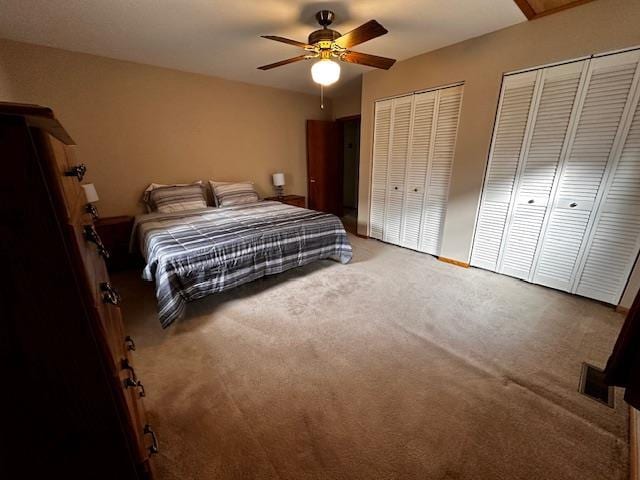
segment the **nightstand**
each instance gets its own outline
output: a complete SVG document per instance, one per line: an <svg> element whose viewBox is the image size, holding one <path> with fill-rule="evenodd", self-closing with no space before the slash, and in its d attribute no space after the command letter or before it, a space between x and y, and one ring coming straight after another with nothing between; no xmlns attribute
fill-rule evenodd
<svg viewBox="0 0 640 480"><path fill-rule="evenodd" d="M281 197L273 196L275 197L268 197L264 200L274 201L278 201L282 203L298 207L305 208L306 204L306 197L297 195L285 195Z"/></svg>
<svg viewBox="0 0 640 480"><path fill-rule="evenodd" d="M110 255L106 262L109 271L120 271L133 268L139 265L139 258L129 252L129 244L134 218L131 216L116 216L112 217L99 218L94 222L96 230Z"/></svg>

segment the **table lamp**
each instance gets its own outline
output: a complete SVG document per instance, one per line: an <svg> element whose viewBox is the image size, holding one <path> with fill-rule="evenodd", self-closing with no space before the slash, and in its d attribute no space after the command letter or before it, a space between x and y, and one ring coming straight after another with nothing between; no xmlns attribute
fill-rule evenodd
<svg viewBox="0 0 640 480"><path fill-rule="evenodd" d="M282 198L283 197L285 182L285 177L284 173L275 173L273 175L272 174L273 184L275 188L276 194L278 198Z"/></svg>

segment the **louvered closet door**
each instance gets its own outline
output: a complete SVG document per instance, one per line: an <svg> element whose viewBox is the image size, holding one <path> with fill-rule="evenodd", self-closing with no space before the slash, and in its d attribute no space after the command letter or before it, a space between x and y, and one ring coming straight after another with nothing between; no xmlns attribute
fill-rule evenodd
<svg viewBox="0 0 640 480"><path fill-rule="evenodd" d="M370 237L382 240L383 236L385 211L387 185L387 178L390 134L391 122L392 100L376 102L375 107L374 142L371 193L370 222Z"/></svg>
<svg viewBox="0 0 640 480"><path fill-rule="evenodd" d="M508 214L498 270L501 273L523 279L529 279L539 238L543 225L561 157L566 149L568 128L577 110L575 101L577 92L586 71L587 63L583 61L549 68L539 71L532 109L532 120L526 136L524 150L516 178L516 193Z"/></svg>
<svg viewBox="0 0 640 480"><path fill-rule="evenodd" d="M426 189L426 197L421 228L420 250L435 255L440 255L443 228L447 210L449 188L455 148L462 96L463 86L458 86L439 90L437 94L436 119L432 153L429 165Z"/></svg>
<svg viewBox="0 0 640 480"><path fill-rule="evenodd" d="M614 304L619 302L640 248L640 109L638 105L640 89L636 75L634 94L630 106L620 145L620 151L614 155L609 167L602 200L598 209L583 261L575 283L575 293Z"/></svg>
<svg viewBox="0 0 640 480"><path fill-rule="evenodd" d="M413 95L393 99L391 117L390 147L388 163L387 190L383 236L384 241L396 244L400 243L404 199L406 166L409 142L413 99Z"/></svg>
<svg viewBox="0 0 640 480"><path fill-rule="evenodd" d="M405 247L413 249L418 249L420 237L420 229L425 199L425 189L429 160L432 156L433 137L435 132L433 128L437 94L436 90L415 95L412 119L412 133L409 148L405 181L406 189L405 202L403 210L403 217L402 236L400 244Z"/></svg>
<svg viewBox="0 0 640 480"><path fill-rule="evenodd" d="M512 197L517 169L519 164L533 96L537 73L533 71L509 76L504 78L492 144L474 239L471 261L472 265L492 270L496 270L509 207Z"/></svg>
<svg viewBox="0 0 640 480"><path fill-rule="evenodd" d="M574 136L562 165L558 188L544 234L541 238L533 279L535 283L571 292L576 272L584 246L585 235L588 231L594 207L598 200L602 182L616 142L620 140L622 116L630 98L630 91L638 63L638 52L628 53L591 59L585 87Z"/></svg>

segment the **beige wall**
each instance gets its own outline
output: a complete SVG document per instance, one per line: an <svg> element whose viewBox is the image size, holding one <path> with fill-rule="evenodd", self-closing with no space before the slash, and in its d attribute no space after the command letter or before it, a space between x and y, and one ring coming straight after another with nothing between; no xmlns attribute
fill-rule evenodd
<svg viewBox="0 0 640 480"><path fill-rule="evenodd" d="M340 89L332 99L333 118L337 119L361 114L362 75L360 76L341 87Z"/></svg>
<svg viewBox="0 0 640 480"><path fill-rule="evenodd" d="M0 40L0 101L36 103L52 107L63 124L78 144L80 158L88 165L87 181L94 182L100 196L99 209L103 216L138 212L141 192L149 182L188 182L199 179L254 180L263 195L273 194L269 175L276 171L286 172L287 193L306 194L306 156L305 119L331 118L331 101L325 111L321 112L318 97L166 69L9 41Z"/></svg>
<svg viewBox="0 0 640 480"><path fill-rule="evenodd" d="M374 101L378 99L463 81L465 85L458 137L451 181L449 205L444 230L441 256L464 261L469 260L476 213L481 191L501 82L503 73L616 49L640 45L640 1L622 0L599 0L530 22L523 23L397 63L390 71L371 71L364 75L362 91L362 134L358 223L358 233L367 234L369 213L369 192L372 154Z"/></svg>

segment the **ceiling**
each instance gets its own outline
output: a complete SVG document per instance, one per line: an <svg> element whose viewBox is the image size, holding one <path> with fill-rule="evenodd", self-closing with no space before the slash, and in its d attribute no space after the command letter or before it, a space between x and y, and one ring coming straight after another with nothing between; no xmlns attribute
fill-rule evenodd
<svg viewBox="0 0 640 480"><path fill-rule="evenodd" d="M296 47L263 39L259 35L272 34L304 41L310 32L319 27L313 17L319 9L332 9L337 15L332 28L344 33L371 19L376 19L389 30L388 34L361 45L356 50L401 60L524 21L526 17L513 0L363 0L359 1L241 0L1 0L0 5L0 37L131 61L309 93L318 93L318 87L310 80L310 62L300 62L268 71L258 71L257 66L302 54ZM329 96L370 68L342 63L342 79L325 93Z"/></svg>

